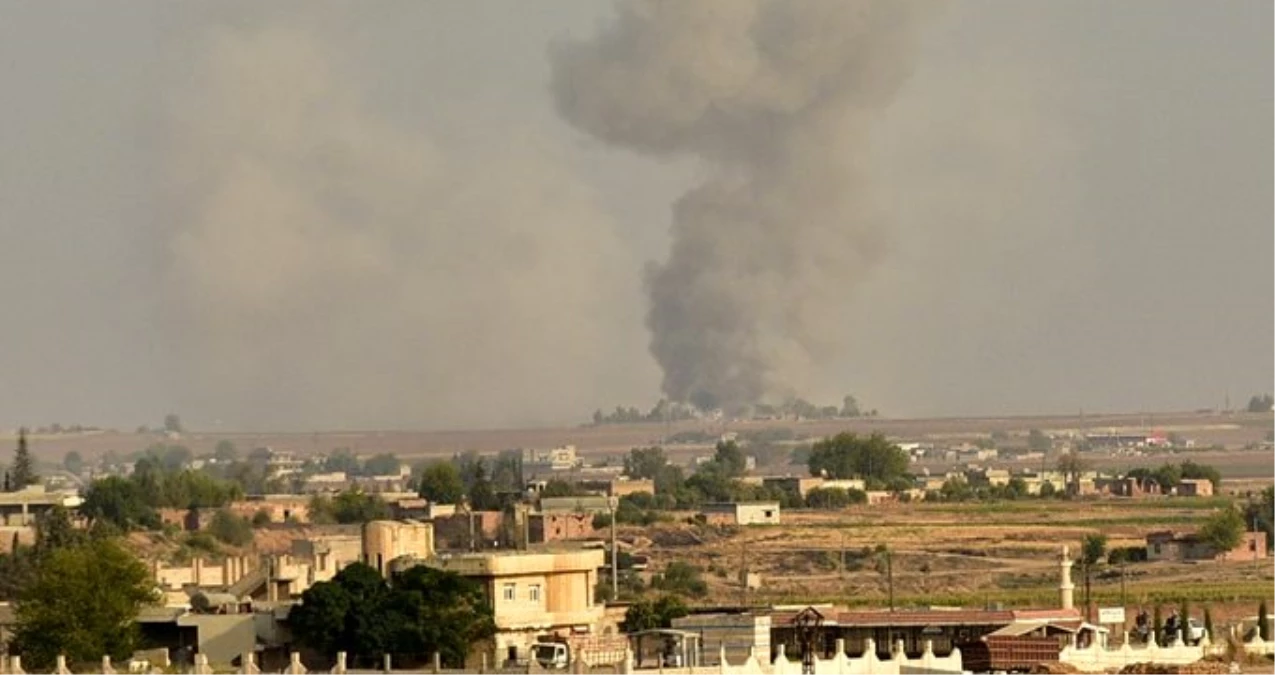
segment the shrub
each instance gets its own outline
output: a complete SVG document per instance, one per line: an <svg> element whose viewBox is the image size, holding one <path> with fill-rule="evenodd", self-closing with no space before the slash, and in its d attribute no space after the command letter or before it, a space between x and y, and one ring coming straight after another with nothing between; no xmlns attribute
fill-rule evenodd
<svg viewBox="0 0 1275 675"><path fill-rule="evenodd" d="M253 540L253 532L251 523L246 519L236 515L228 510L223 509L216 512L208 529L208 533L222 542L236 547L245 546Z"/></svg>

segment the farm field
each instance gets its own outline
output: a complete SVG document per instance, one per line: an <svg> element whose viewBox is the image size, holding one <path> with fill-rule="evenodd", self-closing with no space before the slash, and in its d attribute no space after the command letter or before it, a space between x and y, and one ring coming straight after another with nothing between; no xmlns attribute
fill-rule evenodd
<svg viewBox="0 0 1275 675"><path fill-rule="evenodd" d="M1059 552L1067 544L1076 558L1084 535L1105 533L1109 547L1142 546L1146 532L1168 529L1192 529L1225 500L1151 499L1087 502L1009 502L985 504L897 504L877 507L859 506L837 512L787 511L780 526L720 528L678 523L622 529L622 537L634 543L634 552L649 556L653 570L678 560L702 568L712 602L791 604L819 601L855 606L886 607L889 601L889 577L876 549L884 544L890 548L896 606L1053 606L1058 602ZM1185 599L1197 607L1208 604L1216 619L1252 615L1261 599L1275 597L1275 580L1269 560L1222 563L1129 563L1124 570L1123 592L1119 569L1105 567L1096 573L1091 590L1096 604L1112 606L1123 603L1134 609L1161 601L1167 606ZM761 586L745 595L737 579L742 568L761 575ZM1083 600L1083 582L1078 571L1074 575L1077 605Z"/></svg>

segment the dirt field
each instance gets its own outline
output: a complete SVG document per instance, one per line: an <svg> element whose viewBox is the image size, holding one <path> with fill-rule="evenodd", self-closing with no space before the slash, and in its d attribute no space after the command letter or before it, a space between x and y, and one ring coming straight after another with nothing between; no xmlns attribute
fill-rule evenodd
<svg viewBox="0 0 1275 675"><path fill-rule="evenodd" d="M890 546L896 605L1051 606L1058 602L1059 550L1065 544L1077 555L1082 537L1096 531L1108 535L1110 547L1142 545L1147 531L1192 528L1210 513L1213 502L1160 499L1147 501L1055 502L1019 502L995 504L903 504L880 507L855 507L839 513L784 512L782 526L723 529L678 523L624 531L636 551L651 556L653 569L678 559L703 568L713 602L797 603L818 601L852 605L886 606L889 598L889 578L876 546ZM1162 601L1167 606L1186 597L1200 613L1207 603L1217 621L1255 614L1260 598L1275 598L1275 577L1269 560L1197 564L1135 563L1125 566L1123 592L1118 568L1105 568L1095 576L1091 591L1095 602L1110 607L1124 602L1130 608ZM737 578L742 567L762 575L762 586L745 596ZM1075 573L1077 605L1083 600L1083 579ZM845 550L844 569L839 561Z"/></svg>
<svg viewBox="0 0 1275 675"><path fill-rule="evenodd" d="M257 433L193 431L169 442L183 443L197 453L210 453L219 440L230 439L243 451L262 446L302 454L312 454L344 447L363 454L393 452L404 458L439 457L466 450L490 452L523 447L545 448L572 443L589 457L621 454L636 446L661 444L667 436L681 431L736 432L772 428L790 428L800 438L818 438L844 431L864 433L881 432L894 439L943 441L979 438L997 430L1020 436L1034 428L1050 432L1149 429L1179 433L1204 445L1218 444L1234 449L1261 442L1273 426L1270 414L1158 413L1146 414L980 418L904 419L873 418L800 422L788 420L713 423L685 422L671 425L653 424L614 425L527 429L451 431L362 431L306 433L286 432ZM162 439L160 435L113 432L92 434L33 437L30 445L37 458L54 461L73 449L89 460L109 450L128 455ZM1254 470L1254 456L1246 454L1237 460L1248 471ZM1266 475L1271 475L1270 452L1264 454ZM678 446L669 447L677 455Z"/></svg>

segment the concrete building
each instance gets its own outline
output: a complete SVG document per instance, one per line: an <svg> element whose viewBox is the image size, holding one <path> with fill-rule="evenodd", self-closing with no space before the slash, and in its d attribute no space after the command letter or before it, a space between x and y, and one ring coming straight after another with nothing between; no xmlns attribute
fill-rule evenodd
<svg viewBox="0 0 1275 675"><path fill-rule="evenodd" d="M1213 483L1207 479L1181 479L1176 490L1176 495L1181 496L1206 497L1210 497L1214 495Z"/></svg>
<svg viewBox="0 0 1275 675"><path fill-rule="evenodd" d="M575 445L566 445L546 450L528 449L522 449L522 468L525 476L529 478L539 475L567 471L580 467L583 462L577 455Z"/></svg>
<svg viewBox="0 0 1275 675"><path fill-rule="evenodd" d="M593 525L593 514L587 513L561 512L535 513L529 514L529 542L535 544L588 538L596 534Z"/></svg>
<svg viewBox="0 0 1275 675"><path fill-rule="evenodd" d="M812 490L823 486L824 479L819 477L797 476L768 476L762 478L762 486L769 488L776 488L800 495L803 499Z"/></svg>
<svg viewBox="0 0 1275 675"><path fill-rule="evenodd" d="M432 519L438 549L466 550L490 548L499 538L505 515L499 511L472 511L455 510L451 515L436 517Z"/></svg>
<svg viewBox="0 0 1275 675"><path fill-rule="evenodd" d="M609 513L611 509L610 498L606 496L595 495L587 496L559 497L544 497L539 500L539 510L543 513L585 513L589 514L604 513Z"/></svg>
<svg viewBox="0 0 1275 675"><path fill-rule="evenodd" d="M365 562L385 575L389 573L393 562L402 558L421 559L431 557L435 551L433 527L431 523L416 521L373 521L363 525L362 540L362 556Z"/></svg>
<svg viewBox="0 0 1275 675"><path fill-rule="evenodd" d="M604 614L604 605L595 602L594 595L599 569L604 563L604 551L594 549L533 552L511 551L437 555L418 563L437 569L454 572L480 582L492 607L497 630L493 647L493 663L509 660L518 661L527 659L531 645L543 636L564 636L596 633Z"/></svg>
<svg viewBox="0 0 1275 675"><path fill-rule="evenodd" d="M302 539L294 539L291 543L291 557L309 564L312 570L312 577L315 582L329 580L346 565L363 560L363 540L361 532L348 530L352 528L342 528L346 530L325 534L318 534Z"/></svg>
<svg viewBox="0 0 1275 675"><path fill-rule="evenodd" d="M729 662L744 662L753 649L755 653L765 655L771 653L771 616L765 614L720 612L705 614L693 614L672 620L672 628L693 633L699 636L699 644L705 657L705 663L716 663L723 651Z"/></svg>
<svg viewBox="0 0 1275 675"><path fill-rule="evenodd" d="M654 482L650 479L638 479L621 476L607 479L598 479L581 481L578 485L582 489L608 496L620 497L643 492L654 495L655 491Z"/></svg>
<svg viewBox="0 0 1275 675"><path fill-rule="evenodd" d="M1267 558L1266 533L1262 531L1254 532L1245 532L1240 542L1235 548L1228 551L1219 551L1210 544L1201 540L1196 533L1176 533L1172 531L1152 532L1146 536L1147 561L1166 561L1175 562L1198 561L1233 561L1258 560Z"/></svg>
<svg viewBox="0 0 1275 675"><path fill-rule="evenodd" d="M709 524L729 525L776 525L780 523L780 504L776 502L732 502L703 504L701 513Z"/></svg>
<svg viewBox="0 0 1275 675"><path fill-rule="evenodd" d="M77 509L83 501L76 492L47 492L43 485L33 485L14 492L0 492L0 524L10 527L32 526L40 516L57 506L69 509Z"/></svg>

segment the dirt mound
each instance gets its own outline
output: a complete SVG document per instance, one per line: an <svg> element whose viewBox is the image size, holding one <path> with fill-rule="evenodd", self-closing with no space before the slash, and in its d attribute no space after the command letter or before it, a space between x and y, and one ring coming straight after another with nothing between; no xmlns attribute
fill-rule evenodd
<svg viewBox="0 0 1275 675"><path fill-rule="evenodd" d="M1141 663L1129 665L1121 669L1119 673L1157 675L1163 674L1168 675L1223 674L1230 673L1231 669L1228 663L1212 660L1202 660L1190 664L1176 665L1153 663Z"/></svg>
<svg viewBox="0 0 1275 675"><path fill-rule="evenodd" d="M1033 674L1044 675L1067 675L1082 672L1071 664L1059 662L1042 662L1034 665L1028 672Z"/></svg>

